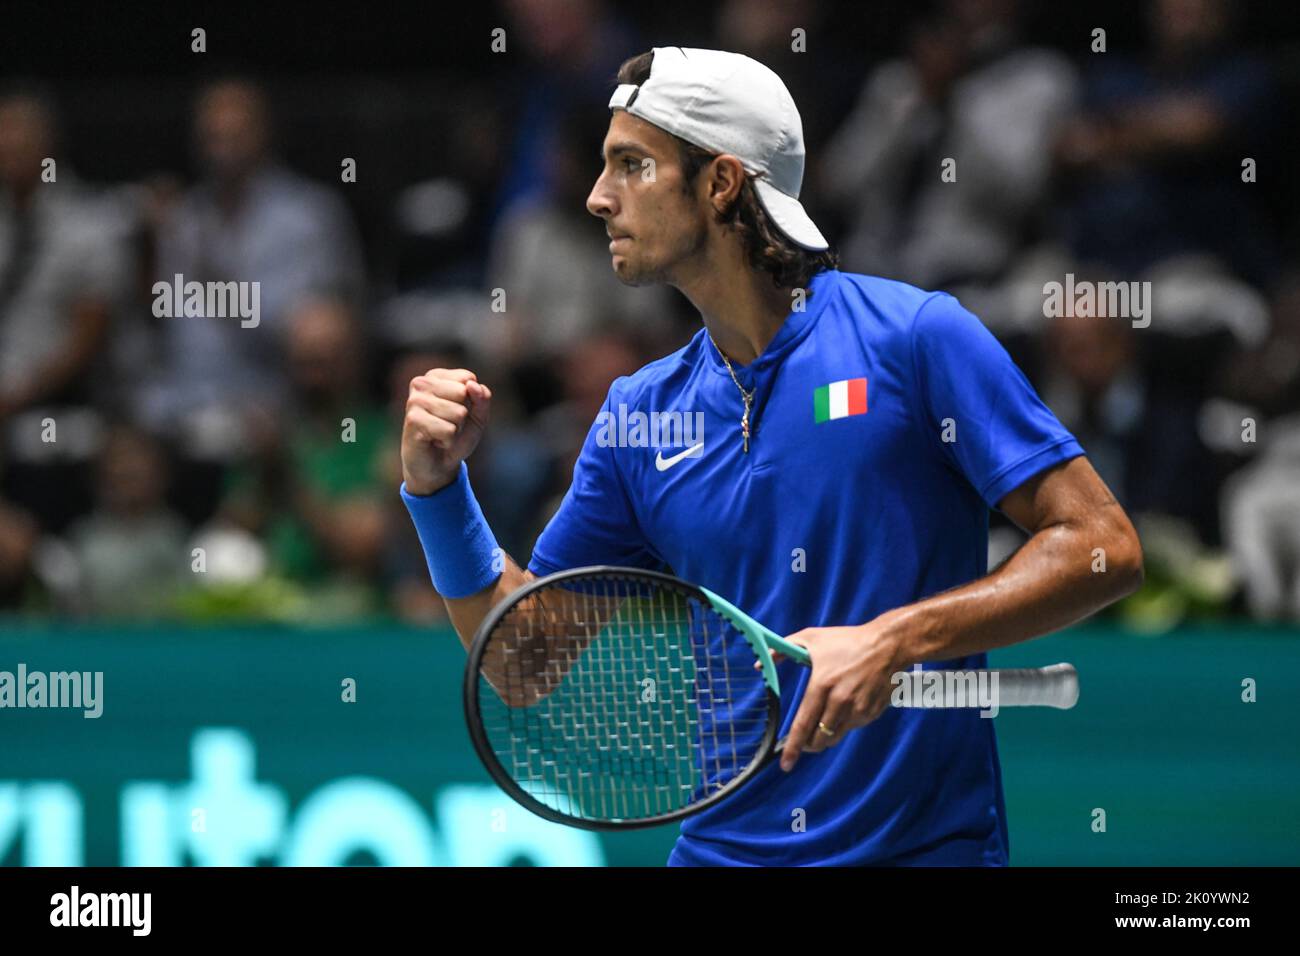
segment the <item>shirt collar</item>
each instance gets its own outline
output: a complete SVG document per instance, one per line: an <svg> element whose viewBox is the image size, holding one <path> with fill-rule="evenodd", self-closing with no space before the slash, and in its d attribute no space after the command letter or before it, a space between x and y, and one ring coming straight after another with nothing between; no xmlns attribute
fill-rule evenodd
<svg viewBox="0 0 1300 956"><path fill-rule="evenodd" d="M789 351L801 341L811 329L833 296L834 287L839 275L838 270L828 269L817 273L809 283L809 294L805 299L801 310L790 312L762 354L745 366L733 361L731 365L740 379L745 380L764 373L778 364ZM726 365L708 333L704 330L704 348L709 362L718 373L730 377Z"/></svg>

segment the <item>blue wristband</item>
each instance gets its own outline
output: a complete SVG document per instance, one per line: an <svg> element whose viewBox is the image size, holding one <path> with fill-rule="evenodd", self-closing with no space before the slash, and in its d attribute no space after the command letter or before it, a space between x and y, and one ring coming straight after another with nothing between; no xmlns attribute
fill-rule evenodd
<svg viewBox="0 0 1300 956"><path fill-rule="evenodd" d="M464 598L480 592L496 581L504 567L498 545L471 490L466 466L462 461L457 479L450 485L426 496L409 494L403 480L399 491L415 525L434 587L445 598Z"/></svg>

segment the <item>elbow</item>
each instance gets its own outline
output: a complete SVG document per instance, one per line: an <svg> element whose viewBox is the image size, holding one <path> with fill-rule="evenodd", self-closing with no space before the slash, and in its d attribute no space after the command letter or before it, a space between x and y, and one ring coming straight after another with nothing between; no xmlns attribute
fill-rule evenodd
<svg viewBox="0 0 1300 956"><path fill-rule="evenodd" d="M1136 553L1131 565L1127 570L1126 584L1121 597L1126 597L1140 590L1144 584L1145 578L1144 563L1140 543L1136 547Z"/></svg>
<svg viewBox="0 0 1300 956"><path fill-rule="evenodd" d="M558 682L542 676L532 675L522 675L516 672L507 673L503 670L480 667L480 675L503 704L509 709L520 709L533 707L550 696L558 686Z"/></svg>
<svg viewBox="0 0 1300 956"><path fill-rule="evenodd" d="M1113 560L1111 566L1115 580L1115 592L1112 600L1118 601L1140 590L1145 580L1143 548L1136 531L1126 519L1124 525L1114 538L1112 554Z"/></svg>

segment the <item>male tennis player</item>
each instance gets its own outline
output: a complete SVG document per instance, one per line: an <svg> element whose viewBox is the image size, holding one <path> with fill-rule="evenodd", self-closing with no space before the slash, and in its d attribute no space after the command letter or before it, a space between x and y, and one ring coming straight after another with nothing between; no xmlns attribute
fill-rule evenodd
<svg viewBox="0 0 1300 956"><path fill-rule="evenodd" d="M533 577L577 566L606 564L665 569L717 593L811 651L812 670L784 661L780 675L788 745L782 756L733 796L684 822L669 864L1007 864L1009 845L993 722L976 711L890 708L891 676L915 665L963 670L987 667L985 652L1065 627L1136 589L1142 578L1141 546L1127 517L1082 453L993 336L950 295L838 270L825 240L798 200L805 161L800 116L781 79L747 56L697 49L657 48L622 65L590 211L605 222L614 271L625 284L669 283L698 308L705 326L685 348L612 383L605 411L704 413L702 447L674 451L612 444L607 420L588 434L564 502L537 542L527 570L501 558L468 485L464 463L487 427L491 390L470 371L435 369L412 380L402 440L403 496L419 532L433 578L465 643L494 604ZM997 507L1032 536L1014 556L987 574L988 508Z"/></svg>

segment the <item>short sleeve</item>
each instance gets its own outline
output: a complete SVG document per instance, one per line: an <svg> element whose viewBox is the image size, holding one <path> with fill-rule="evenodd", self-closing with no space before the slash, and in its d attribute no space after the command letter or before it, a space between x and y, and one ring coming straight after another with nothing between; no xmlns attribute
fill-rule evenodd
<svg viewBox="0 0 1300 956"><path fill-rule="evenodd" d="M599 416L589 431L575 466L573 480L558 509L537 540L529 566L533 574L542 575L571 568L601 564L655 569L663 565L649 546L637 520L623 476L618 470L613 449L597 440L597 435L608 431L597 427L603 416ZM615 391L624 379L619 379L612 385L603 408L607 413L614 404Z"/></svg>
<svg viewBox="0 0 1300 956"><path fill-rule="evenodd" d="M931 435L952 466L959 470L992 509L1011 491L1044 470L1085 453L1080 444L1045 405L1017 365L979 319L944 292L926 299L915 316L912 338L913 362L923 428Z"/></svg>

